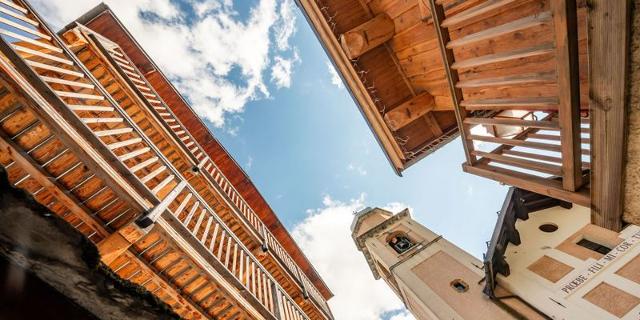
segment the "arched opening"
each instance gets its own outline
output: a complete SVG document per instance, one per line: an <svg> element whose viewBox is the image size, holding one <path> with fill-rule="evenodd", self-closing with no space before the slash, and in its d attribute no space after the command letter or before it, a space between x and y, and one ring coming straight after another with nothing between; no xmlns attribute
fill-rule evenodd
<svg viewBox="0 0 640 320"><path fill-rule="evenodd" d="M401 254L407 251L413 247L415 243L403 232L397 232L389 236L387 242L397 253Z"/></svg>

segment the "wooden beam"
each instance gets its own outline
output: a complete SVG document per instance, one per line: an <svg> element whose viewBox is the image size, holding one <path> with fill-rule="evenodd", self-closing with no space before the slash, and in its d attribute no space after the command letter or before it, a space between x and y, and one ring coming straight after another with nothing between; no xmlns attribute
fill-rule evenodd
<svg viewBox="0 0 640 320"><path fill-rule="evenodd" d="M494 54L485 55L456 62L451 65L451 68L456 70L461 69L471 68L507 61L549 54L553 52L553 44L549 43L545 43L537 46L524 48L506 52L502 52Z"/></svg>
<svg viewBox="0 0 640 320"><path fill-rule="evenodd" d="M474 151L474 155L481 157L486 158L494 162L517 167L538 172L546 173L551 175L556 176L560 175L562 169L560 166L541 162L528 160L514 157L505 156L500 154L483 152L479 151Z"/></svg>
<svg viewBox="0 0 640 320"><path fill-rule="evenodd" d="M464 100L459 104L469 110L497 110L501 111L506 110L542 111L558 111L558 97L528 97L524 98L509 98L487 99Z"/></svg>
<svg viewBox="0 0 640 320"><path fill-rule="evenodd" d="M97 245L102 261L107 265L111 264L116 259L126 252L127 252L130 247L148 232L141 228L136 223L131 222L110 235L99 243Z"/></svg>
<svg viewBox="0 0 640 320"><path fill-rule="evenodd" d="M466 158L466 163L472 165L477 161L477 157L470 152L473 151L473 142L467 138L470 133L463 124L467 112L460 104L463 98L463 94L461 89L456 86L459 81L458 72L451 67L455 63L455 59L453 51L445 46L450 40L450 34L448 30L442 26L442 22L445 18L445 14L444 7L440 4L436 4L435 0L429 0L430 8L437 36L445 71L447 75L448 84L450 89L453 102L456 119L462 140Z"/></svg>
<svg viewBox="0 0 640 320"><path fill-rule="evenodd" d="M460 24L466 21L469 21L476 18L494 11L494 12L503 7L512 3L516 2L518 0L490 0L478 5L457 14L451 17L446 19L442 22L442 26L447 28L451 28Z"/></svg>
<svg viewBox="0 0 640 320"><path fill-rule="evenodd" d="M551 0L551 11L553 16L556 46L555 45L558 77L559 110L558 117L560 126L563 164L563 187L570 191L575 191L583 185L582 176L582 167L580 137L580 90L578 44L576 0Z"/></svg>
<svg viewBox="0 0 640 320"><path fill-rule="evenodd" d="M537 142L533 142L524 140L516 139L511 139L499 138L488 136L470 135L469 138L473 140L505 145L517 147L523 147L548 151L561 152L561 146L554 144L550 144Z"/></svg>
<svg viewBox="0 0 640 320"><path fill-rule="evenodd" d="M383 44L387 41L392 38L395 33L395 25L392 19L385 13L381 13L370 20L346 32L340 36L340 42L344 51L351 60L355 59L359 57L363 54Z"/></svg>
<svg viewBox="0 0 640 320"><path fill-rule="evenodd" d="M551 20L551 14L545 11L531 16L529 16L503 24L474 33L460 38L450 42L447 44L447 48L452 48L466 46L477 42L491 39L496 37L541 25L547 23Z"/></svg>
<svg viewBox="0 0 640 320"><path fill-rule="evenodd" d="M391 130L396 131L402 128L413 121L423 116L434 109L435 105L435 100L433 96L427 92L423 92L389 111L384 117L385 121Z"/></svg>
<svg viewBox="0 0 640 320"><path fill-rule="evenodd" d="M466 118L463 123L467 125L491 125L495 126L497 125L526 127L542 129L549 130L558 130L558 122L554 120L539 121L529 120L525 120L513 118Z"/></svg>
<svg viewBox="0 0 640 320"><path fill-rule="evenodd" d="M591 170L591 196L592 200L591 213L592 223L616 231L622 230L622 223L624 188L623 177L626 149L627 105L626 97L630 25L630 0L592 0L588 18L589 60L596 63L589 63L589 84L592 139Z"/></svg>
<svg viewBox="0 0 640 320"><path fill-rule="evenodd" d="M511 170L485 164L478 164L471 166L464 164L462 169L466 172L480 176L523 189L543 195L584 206L588 207L590 203L588 190L583 189L577 192L568 191L563 189L561 182Z"/></svg>
<svg viewBox="0 0 640 320"><path fill-rule="evenodd" d="M556 76L555 72L542 72L536 73L521 74L488 78L484 78L460 81L455 85L459 88L475 88L492 87L503 86L526 85L553 83L556 81Z"/></svg>

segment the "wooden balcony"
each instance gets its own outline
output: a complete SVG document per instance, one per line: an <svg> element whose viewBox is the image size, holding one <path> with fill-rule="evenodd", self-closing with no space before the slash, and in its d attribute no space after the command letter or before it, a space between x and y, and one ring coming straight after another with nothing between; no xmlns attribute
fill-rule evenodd
<svg viewBox="0 0 640 320"><path fill-rule="evenodd" d="M206 202L220 212L227 212L220 216L252 251L261 251L256 255L306 312L317 314L321 318L330 318L331 314L326 301L250 207L189 132L118 45L83 26L78 27L65 33L65 37L78 56L105 88L111 88L111 95L120 97L121 105L126 106L127 113L142 127L148 128L145 132L153 139L155 144L160 145L170 142L174 148L166 148L165 155L176 167L187 171L194 167L200 174L189 179L189 183L202 195L208 195ZM152 124L160 124L163 128L152 129ZM130 98L126 99L122 91L127 91ZM147 119L155 119L150 124ZM176 152L183 158L178 159Z"/></svg>
<svg viewBox="0 0 640 320"><path fill-rule="evenodd" d="M466 1L430 0L428 9L434 23L463 141L466 159L463 167L465 171L524 189L585 206L590 205L588 176L590 148L589 103L586 90L588 84L586 30L586 7L577 5L575 0L545 0L536 1L508 0Z"/></svg>
<svg viewBox="0 0 640 320"><path fill-rule="evenodd" d="M68 48L23 1L0 1L0 16L2 87L0 110L0 161L7 170L14 185L27 191L38 201L65 219L99 246L105 262L120 276L143 286L171 305L184 318L201 318L330 319L331 315L325 301L262 223L148 84L117 47L106 46L94 35L84 34L105 57L107 61L135 92L137 96L131 96L110 72L114 70L91 62L85 48L71 46L78 56ZM257 240L268 252L267 258L246 244L254 244ZM300 287L301 298L291 298L296 286ZM275 279L284 274L294 280ZM311 304L302 297L309 293ZM226 203L232 210L222 211ZM130 243L121 250L123 240ZM150 109L152 118L146 117Z"/></svg>

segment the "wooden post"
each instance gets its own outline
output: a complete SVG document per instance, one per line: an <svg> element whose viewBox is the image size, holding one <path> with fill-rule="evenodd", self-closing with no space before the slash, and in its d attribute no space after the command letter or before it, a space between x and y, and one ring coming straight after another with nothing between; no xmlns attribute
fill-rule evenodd
<svg viewBox="0 0 640 320"><path fill-rule="evenodd" d="M395 26L393 20L385 13L381 13L370 20L340 36L340 42L343 49L349 58L350 59L355 59L359 57L363 54L369 51L391 39L395 33Z"/></svg>
<svg viewBox="0 0 640 320"><path fill-rule="evenodd" d="M423 116L434 109L435 104L435 100L433 96L427 92L423 92L398 106L385 114L384 119L390 129L396 131L400 129L418 118Z"/></svg>
<svg viewBox="0 0 640 320"><path fill-rule="evenodd" d="M623 176L626 149L627 105L626 101L628 53L629 49L630 17L630 0L592 0L588 18L589 58L589 82L591 125L591 199L591 213L592 223L618 232L622 227L624 187Z"/></svg>
<svg viewBox="0 0 640 320"><path fill-rule="evenodd" d="M559 103L559 121L561 133L563 176L563 188L570 191L575 191L583 185L580 135L580 95L577 22L577 13L576 0L551 0L551 9L553 17L555 34Z"/></svg>
<svg viewBox="0 0 640 320"><path fill-rule="evenodd" d="M274 308L273 309L273 314L276 319L283 319L282 305L281 296L280 292L279 292L275 282L271 282L271 289L273 293L272 296Z"/></svg>

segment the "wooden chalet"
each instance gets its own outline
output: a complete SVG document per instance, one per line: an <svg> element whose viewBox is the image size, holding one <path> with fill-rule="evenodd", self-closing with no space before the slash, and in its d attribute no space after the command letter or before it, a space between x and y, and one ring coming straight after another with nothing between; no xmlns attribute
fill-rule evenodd
<svg viewBox="0 0 640 320"><path fill-rule="evenodd" d="M297 0L300 6L345 82L396 171L400 172L435 149L460 134L465 155L464 171L523 189L592 208L593 223L619 231L622 225L622 171L625 154L625 98L628 48L630 0L615 0Z"/></svg>
<svg viewBox="0 0 640 320"><path fill-rule="evenodd" d="M98 247L103 262L122 278L144 287L185 319L334 319L326 302L332 294L252 183L108 7L102 4L55 34L25 0L0 0L0 163L7 172L13 186L24 190L83 234Z"/></svg>

